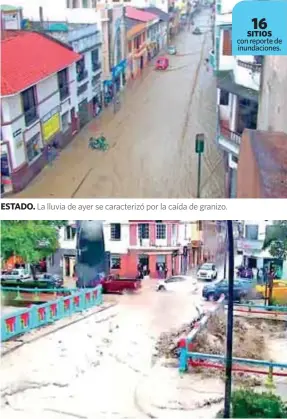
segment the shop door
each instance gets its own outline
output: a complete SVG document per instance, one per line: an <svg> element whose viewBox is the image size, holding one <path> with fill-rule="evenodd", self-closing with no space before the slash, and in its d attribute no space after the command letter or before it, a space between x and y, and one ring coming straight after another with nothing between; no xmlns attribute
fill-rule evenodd
<svg viewBox="0 0 287 419"><path fill-rule="evenodd" d="M89 122L89 118L88 103L87 99L86 99L80 103L79 104L79 115L80 129Z"/></svg>
<svg viewBox="0 0 287 419"><path fill-rule="evenodd" d="M139 259L139 264L141 264L143 266L147 266L148 270L149 268L149 256L147 255L140 255L138 261Z"/></svg>
<svg viewBox="0 0 287 419"><path fill-rule="evenodd" d="M140 58L140 69L142 70L144 66L144 59L142 55Z"/></svg>
<svg viewBox="0 0 287 419"><path fill-rule="evenodd" d="M75 133L77 130L77 120L75 112L75 108L72 108L71 111L71 121L72 129L72 133Z"/></svg>

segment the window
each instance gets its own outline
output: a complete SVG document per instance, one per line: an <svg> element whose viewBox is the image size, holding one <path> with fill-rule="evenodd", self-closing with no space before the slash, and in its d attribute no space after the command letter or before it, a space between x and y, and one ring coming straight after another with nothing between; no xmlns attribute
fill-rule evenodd
<svg viewBox="0 0 287 419"><path fill-rule="evenodd" d="M202 221L198 221L198 230L201 231L203 230Z"/></svg>
<svg viewBox="0 0 287 419"><path fill-rule="evenodd" d="M121 267L121 257L118 255L111 255L111 258L110 263L111 269L120 269Z"/></svg>
<svg viewBox="0 0 287 419"><path fill-rule="evenodd" d="M84 8L88 8L88 0L82 0L82 7Z"/></svg>
<svg viewBox="0 0 287 419"><path fill-rule="evenodd" d="M138 238L141 239L149 239L149 224L145 223L138 225Z"/></svg>
<svg viewBox="0 0 287 419"><path fill-rule="evenodd" d="M41 153L42 144L41 140L40 133L38 133L31 138L31 139L26 142L26 150L27 158L28 162L31 162L38 157Z"/></svg>
<svg viewBox="0 0 287 419"><path fill-rule="evenodd" d="M258 237L259 229L258 225L246 225L245 228L245 235L246 239L251 240L258 240Z"/></svg>
<svg viewBox="0 0 287 419"><path fill-rule="evenodd" d="M68 70L66 69L59 71L57 75L58 79L58 84L60 96L60 100L62 101L68 97L69 95L68 73Z"/></svg>
<svg viewBox="0 0 287 419"><path fill-rule="evenodd" d="M66 132L69 128L69 113L68 111L66 112L62 115L61 116L62 132Z"/></svg>
<svg viewBox="0 0 287 419"><path fill-rule="evenodd" d="M166 239L166 225L161 223L157 223L156 226L156 238L159 239Z"/></svg>
<svg viewBox="0 0 287 419"><path fill-rule="evenodd" d="M92 8L96 8L97 4L97 0L92 0Z"/></svg>
<svg viewBox="0 0 287 419"><path fill-rule="evenodd" d="M231 56L232 54L232 46L231 35L231 31L229 30L223 30L223 55L226 56Z"/></svg>
<svg viewBox="0 0 287 419"><path fill-rule="evenodd" d="M101 66L99 59L99 49L97 48L91 51L92 70L95 71L100 70Z"/></svg>
<svg viewBox="0 0 287 419"><path fill-rule="evenodd" d="M30 125L38 119L35 94L35 86L32 87L26 90L21 93L23 108L26 126Z"/></svg>
<svg viewBox="0 0 287 419"><path fill-rule="evenodd" d="M78 0L72 0L72 8L78 8L79 7L78 4Z"/></svg>
<svg viewBox="0 0 287 419"><path fill-rule="evenodd" d="M229 92L226 91L222 89L220 89L220 105L225 105L225 106L229 104Z"/></svg>
<svg viewBox="0 0 287 419"><path fill-rule="evenodd" d="M65 240L73 240L75 238L76 232L76 228L71 226L66 226L65 231L65 236L64 234Z"/></svg>
<svg viewBox="0 0 287 419"><path fill-rule="evenodd" d="M121 240L121 224L119 223L112 223L110 227L110 239L115 241L117 240Z"/></svg>
<svg viewBox="0 0 287 419"><path fill-rule="evenodd" d="M234 163L238 164L239 159L238 158L238 157L232 155L231 159Z"/></svg>
<svg viewBox="0 0 287 419"><path fill-rule="evenodd" d="M76 64L77 80L79 82L83 80L88 77L88 73L86 69L85 68L85 63L84 56L83 58L79 60Z"/></svg>

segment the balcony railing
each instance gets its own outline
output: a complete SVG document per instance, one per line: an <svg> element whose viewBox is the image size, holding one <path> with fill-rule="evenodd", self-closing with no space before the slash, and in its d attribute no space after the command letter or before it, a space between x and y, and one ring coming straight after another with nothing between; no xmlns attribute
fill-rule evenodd
<svg viewBox="0 0 287 419"><path fill-rule="evenodd" d="M35 107L31 107L30 109L25 111L24 114L25 122L26 126L28 126L30 125L38 119L38 115L37 108Z"/></svg>
<svg viewBox="0 0 287 419"><path fill-rule="evenodd" d="M84 70L80 72L77 75L77 81L80 82L84 80L88 77L88 71L86 70Z"/></svg>
<svg viewBox="0 0 287 419"><path fill-rule="evenodd" d="M232 131L225 127L221 125L220 128L220 135L226 139L227 140L237 145L240 145L241 141L241 136L239 133Z"/></svg>
<svg viewBox="0 0 287 419"><path fill-rule="evenodd" d="M59 88L60 98L61 101L65 100L70 94L69 89L69 85L65 85Z"/></svg>
<svg viewBox="0 0 287 419"><path fill-rule="evenodd" d="M238 59L237 62L238 66L245 68L252 71L253 72L260 72L262 67L262 65L258 63L242 61L243 60Z"/></svg>
<svg viewBox="0 0 287 419"><path fill-rule="evenodd" d="M92 71L95 72L101 69L101 63L99 62L95 62L93 63L92 64Z"/></svg>

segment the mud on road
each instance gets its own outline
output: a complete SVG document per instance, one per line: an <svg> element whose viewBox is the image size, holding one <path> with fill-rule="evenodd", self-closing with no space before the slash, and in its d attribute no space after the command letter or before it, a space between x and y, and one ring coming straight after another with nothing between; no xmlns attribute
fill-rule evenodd
<svg viewBox="0 0 287 419"><path fill-rule="evenodd" d="M178 35L175 42L179 55L170 57L170 71L163 72L155 71L152 65L145 69L143 75L126 88L122 96L120 109L114 116L112 108L105 111L100 118L89 123L62 152L52 167L46 167L18 197L33 198L109 198L190 198L196 196L197 168L197 156L195 152L195 137L197 133L205 133L205 149L202 165L202 197L215 198L224 196L224 172L222 155L216 144L216 82L211 69L206 68L205 61L212 47L211 43L210 12L205 10L195 18L195 25L201 27L205 34L197 36L186 30ZM103 132L111 146L106 153L88 149L88 138Z"/></svg>

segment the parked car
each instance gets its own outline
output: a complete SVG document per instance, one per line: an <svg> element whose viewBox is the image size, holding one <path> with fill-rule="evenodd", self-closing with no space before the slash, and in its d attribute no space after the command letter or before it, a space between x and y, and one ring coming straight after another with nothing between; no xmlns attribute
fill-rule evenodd
<svg viewBox="0 0 287 419"><path fill-rule="evenodd" d="M177 275L179 276L172 276L164 280L159 280L157 284L156 290L159 291L171 291L189 293L195 293L198 289L198 285L196 280L190 277L182 275Z"/></svg>
<svg viewBox="0 0 287 419"><path fill-rule="evenodd" d="M174 45L170 45L168 48L168 54L171 55L175 55L177 54L177 50L175 46Z"/></svg>
<svg viewBox="0 0 287 419"><path fill-rule="evenodd" d="M17 269L14 269L10 271L4 271L1 275L1 285L8 283L6 282L13 283L22 283L31 280L31 276L25 269L21 268Z"/></svg>
<svg viewBox="0 0 287 419"><path fill-rule="evenodd" d="M38 285L39 288L49 288L51 287L56 288L61 288L64 286L64 282L62 277L59 275L47 273L45 273L38 276L36 281L35 282L36 286Z"/></svg>
<svg viewBox="0 0 287 419"><path fill-rule="evenodd" d="M215 301L219 299L222 294L228 299L228 290L229 284L228 280L224 279L219 282L207 285L203 287L202 294L203 298L210 301ZM234 301L242 302L252 298L255 294L252 284L249 280L239 279L235 279L234 282L234 296L233 294Z"/></svg>
<svg viewBox="0 0 287 419"><path fill-rule="evenodd" d="M197 278L199 279L203 279L209 281L216 279L218 274L217 271L215 264L211 263L204 263L199 269L197 273Z"/></svg>

